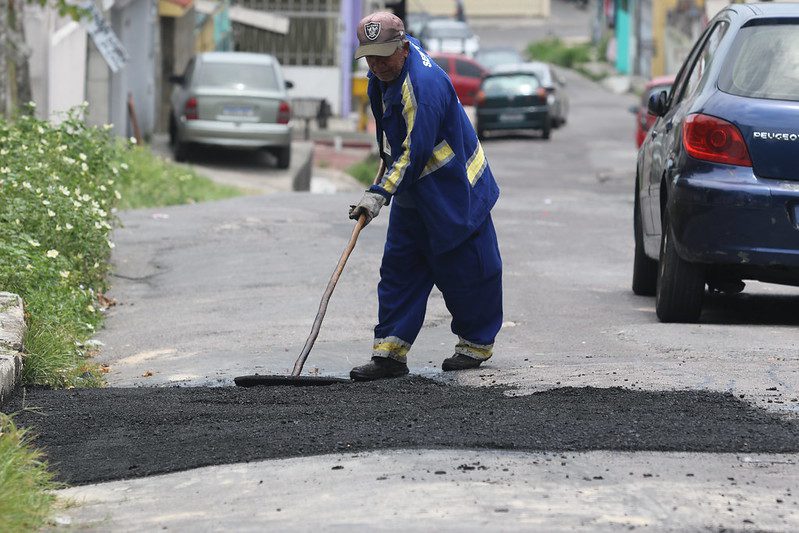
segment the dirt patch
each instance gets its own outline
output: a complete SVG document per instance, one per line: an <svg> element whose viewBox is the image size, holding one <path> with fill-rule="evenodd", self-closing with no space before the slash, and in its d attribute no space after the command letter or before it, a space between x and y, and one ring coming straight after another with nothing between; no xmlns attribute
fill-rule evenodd
<svg viewBox="0 0 799 533"><path fill-rule="evenodd" d="M799 452L799 424L753 407L729 394L691 391L649 392L612 388L561 388L526 396L508 397L500 387L466 387L443 384L417 376L384 382L319 387L90 389L82 390L28 390L24 398L19 391L3 411L17 413L15 421L38 435L36 444L45 450L61 481L76 484L143 476L205 466L294 456L394 448L478 448L563 451L590 450L732 452Z"/></svg>

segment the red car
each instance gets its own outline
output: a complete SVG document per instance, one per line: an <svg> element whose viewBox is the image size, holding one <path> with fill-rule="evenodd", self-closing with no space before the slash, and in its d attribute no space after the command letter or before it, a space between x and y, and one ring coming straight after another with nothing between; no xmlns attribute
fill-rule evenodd
<svg viewBox="0 0 799 533"><path fill-rule="evenodd" d="M464 55L447 53L430 53L430 57L447 73L454 87L458 97L464 106L471 106L475 105L475 97L480 88L481 81L488 71L478 63Z"/></svg>
<svg viewBox="0 0 799 533"><path fill-rule="evenodd" d="M656 117L648 112L648 102L651 95L664 91L669 95L675 76L663 76L654 78L647 83L642 94L640 105L631 107L630 111L636 115L636 121L637 125L636 132L636 143L639 148L643 143L647 133L656 120Z"/></svg>

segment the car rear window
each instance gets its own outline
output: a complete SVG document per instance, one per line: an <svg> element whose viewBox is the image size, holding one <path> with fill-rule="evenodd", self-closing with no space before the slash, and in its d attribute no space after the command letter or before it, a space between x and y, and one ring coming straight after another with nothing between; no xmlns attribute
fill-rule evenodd
<svg viewBox="0 0 799 533"><path fill-rule="evenodd" d="M199 71L196 85L204 87L225 88L244 90L278 90L278 85L275 70L271 65L263 65L239 63L221 63L209 62L203 64Z"/></svg>
<svg viewBox="0 0 799 533"><path fill-rule="evenodd" d="M722 91L732 94L747 97L799 101L799 24L781 24L779 25L759 25L742 28L737 36L730 53L723 67L718 86Z"/></svg>
<svg viewBox="0 0 799 533"><path fill-rule="evenodd" d="M512 74L510 75L492 76L483 80L482 89L488 96L499 95L533 94L540 85L538 78L530 74Z"/></svg>

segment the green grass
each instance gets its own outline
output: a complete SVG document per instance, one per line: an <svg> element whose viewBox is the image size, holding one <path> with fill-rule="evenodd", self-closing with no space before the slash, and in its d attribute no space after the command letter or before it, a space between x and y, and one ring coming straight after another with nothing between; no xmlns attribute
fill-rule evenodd
<svg viewBox="0 0 799 533"><path fill-rule="evenodd" d="M550 63L568 68L576 68L578 65L592 61L595 53L594 48L591 44L587 43L573 44L568 44L558 38L552 38L528 44L527 53L530 59Z"/></svg>
<svg viewBox="0 0 799 533"><path fill-rule="evenodd" d="M211 180L201 176L187 167L173 164L152 154L148 148L132 147L124 152L125 161L128 170L118 182L122 198L119 204L119 209L129 209L187 204L229 198L241 195L242 191L238 188L216 184Z"/></svg>
<svg viewBox="0 0 799 533"><path fill-rule="evenodd" d="M368 187L372 185L376 176L379 163L379 157L375 154L371 154L363 160L347 168L346 172Z"/></svg>
<svg viewBox="0 0 799 533"><path fill-rule="evenodd" d="M49 470L40 453L30 446L30 439L26 431L16 427L11 417L0 413L0 531L9 532L35 531L44 525L49 515L55 498L49 491L57 487Z"/></svg>

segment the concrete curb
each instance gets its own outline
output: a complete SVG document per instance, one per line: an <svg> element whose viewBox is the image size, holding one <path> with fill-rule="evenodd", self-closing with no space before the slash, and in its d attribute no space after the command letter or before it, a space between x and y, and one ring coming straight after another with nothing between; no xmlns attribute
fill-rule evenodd
<svg viewBox="0 0 799 533"><path fill-rule="evenodd" d="M24 307L22 299L18 295L8 292L0 292L0 405L12 394L20 378L22 367L22 360L23 340L26 329L24 318Z"/></svg>

